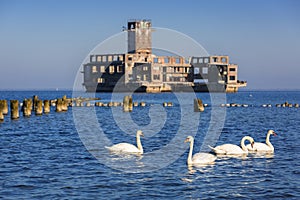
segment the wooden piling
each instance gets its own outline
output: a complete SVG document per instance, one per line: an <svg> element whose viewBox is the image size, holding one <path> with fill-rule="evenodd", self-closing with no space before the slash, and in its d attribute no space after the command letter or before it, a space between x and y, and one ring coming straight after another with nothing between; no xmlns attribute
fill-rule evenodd
<svg viewBox="0 0 300 200"><path fill-rule="evenodd" d="M36 96L35 94L32 99L33 103L33 110L36 111L36 106L38 98L37 94Z"/></svg>
<svg viewBox="0 0 300 200"><path fill-rule="evenodd" d="M30 99L24 99L23 102L22 110L23 114L23 116L28 117L32 116L31 115L32 107L32 100Z"/></svg>
<svg viewBox="0 0 300 200"><path fill-rule="evenodd" d="M67 96L65 94L62 98L62 101L66 101L67 100Z"/></svg>
<svg viewBox="0 0 300 200"><path fill-rule="evenodd" d="M17 100L10 100L11 117L11 119L18 119L19 117L19 101Z"/></svg>
<svg viewBox="0 0 300 200"><path fill-rule="evenodd" d="M57 99L56 106L56 112L62 112L62 99Z"/></svg>
<svg viewBox="0 0 300 200"><path fill-rule="evenodd" d="M67 111L68 109L68 103L65 96L61 99L62 101L62 107L61 105L62 111Z"/></svg>
<svg viewBox="0 0 300 200"><path fill-rule="evenodd" d="M7 100L0 100L0 104L2 105L2 111L3 115L7 115L8 113L8 105Z"/></svg>
<svg viewBox="0 0 300 200"><path fill-rule="evenodd" d="M44 100L43 104L44 102L44 113L50 113L50 101L48 100Z"/></svg>
<svg viewBox="0 0 300 200"><path fill-rule="evenodd" d="M3 122L4 120L4 116L2 110L0 110L0 122Z"/></svg>
<svg viewBox="0 0 300 200"><path fill-rule="evenodd" d="M126 112L131 112L133 110L133 106L132 97L130 96L125 96L123 100L123 111Z"/></svg>
<svg viewBox="0 0 300 200"><path fill-rule="evenodd" d="M0 100L0 122L4 121L4 116L3 111L4 107L3 100Z"/></svg>
<svg viewBox="0 0 300 200"><path fill-rule="evenodd" d="M43 111L43 101L41 100L36 100L36 104L35 107L36 105L35 114L38 115L42 115Z"/></svg>
<svg viewBox="0 0 300 200"><path fill-rule="evenodd" d="M201 99L194 99L194 112L203 112L204 110L204 108L203 103Z"/></svg>

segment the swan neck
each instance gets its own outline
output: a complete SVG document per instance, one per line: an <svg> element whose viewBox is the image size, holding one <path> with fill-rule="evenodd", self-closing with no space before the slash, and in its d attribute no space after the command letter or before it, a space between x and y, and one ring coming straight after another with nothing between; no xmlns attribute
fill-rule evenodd
<svg viewBox="0 0 300 200"><path fill-rule="evenodd" d="M137 143L137 147L141 152L142 153L143 153L143 149L140 138L140 135L137 135L136 138Z"/></svg>
<svg viewBox="0 0 300 200"><path fill-rule="evenodd" d="M187 161L188 164L192 164L192 158L193 148L194 142L193 139L190 143L190 148Z"/></svg>
<svg viewBox="0 0 300 200"><path fill-rule="evenodd" d="M266 143L270 148L274 149L274 148L270 141L270 137L271 133L268 133L266 137Z"/></svg>
<svg viewBox="0 0 300 200"><path fill-rule="evenodd" d="M249 137L245 136L247 137L243 137L243 139L241 141L241 147L243 151L248 152L248 150L246 146L245 145L245 140L249 140Z"/></svg>

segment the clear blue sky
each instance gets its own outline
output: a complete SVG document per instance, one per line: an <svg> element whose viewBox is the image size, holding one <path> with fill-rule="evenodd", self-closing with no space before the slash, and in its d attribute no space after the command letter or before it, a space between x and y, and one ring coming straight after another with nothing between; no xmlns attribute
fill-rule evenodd
<svg viewBox="0 0 300 200"><path fill-rule="evenodd" d="M113 0L107 1L60 1L52 0L34 1L30 0L24 1L0 0L0 89L33 89L72 88L75 76L84 58L97 44L114 34L119 33L128 20L134 18L143 18L152 19L152 26L173 29L189 36L196 40L211 54L225 54L231 56L231 62L239 64L239 80L248 80L248 89L300 89L300 25L300 0L271 0L260 0L242 1L238 0L184 1L117 1Z"/></svg>

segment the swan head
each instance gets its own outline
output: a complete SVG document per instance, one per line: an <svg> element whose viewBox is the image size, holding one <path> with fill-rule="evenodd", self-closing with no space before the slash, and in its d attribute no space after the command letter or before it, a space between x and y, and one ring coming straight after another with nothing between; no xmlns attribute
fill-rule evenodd
<svg viewBox="0 0 300 200"><path fill-rule="evenodd" d="M140 130L137 131L137 136L141 136L144 137L144 135L142 131Z"/></svg>
<svg viewBox="0 0 300 200"><path fill-rule="evenodd" d="M193 136L189 136L185 139L184 143L185 141L185 143L194 141L194 140Z"/></svg>
<svg viewBox="0 0 300 200"><path fill-rule="evenodd" d="M243 141L245 140L248 140L250 142L252 149L253 147L255 142L253 138L249 136L244 136L241 142L241 147L243 143L244 145Z"/></svg>
<svg viewBox="0 0 300 200"><path fill-rule="evenodd" d="M276 136L277 135L274 130L269 130L268 133L269 134Z"/></svg>
<svg viewBox="0 0 300 200"><path fill-rule="evenodd" d="M249 137L249 139L252 149L253 147L255 142L253 138L251 137Z"/></svg>

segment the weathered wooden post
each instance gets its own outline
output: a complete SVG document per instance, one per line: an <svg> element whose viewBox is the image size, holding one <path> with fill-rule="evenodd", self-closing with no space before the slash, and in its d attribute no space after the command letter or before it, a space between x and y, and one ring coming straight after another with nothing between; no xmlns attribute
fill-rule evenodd
<svg viewBox="0 0 300 200"><path fill-rule="evenodd" d="M44 113L50 113L50 101L48 100L44 100L43 104L44 102Z"/></svg>
<svg viewBox="0 0 300 200"><path fill-rule="evenodd" d="M57 99L56 104L56 112L62 112L62 99Z"/></svg>
<svg viewBox="0 0 300 200"><path fill-rule="evenodd" d="M194 99L194 112L203 112L204 110L204 108L203 103L201 99Z"/></svg>
<svg viewBox="0 0 300 200"><path fill-rule="evenodd" d="M36 105L35 114L38 115L42 115L43 111L43 101L41 100L36 100Z"/></svg>
<svg viewBox="0 0 300 200"><path fill-rule="evenodd" d="M3 112L4 107L3 100L0 100L0 121L1 123L4 119L4 115Z"/></svg>
<svg viewBox="0 0 300 200"><path fill-rule="evenodd" d="M63 101L66 101L67 100L67 96L65 94L62 98Z"/></svg>
<svg viewBox="0 0 300 200"><path fill-rule="evenodd" d="M7 100L2 100L3 102L3 114L6 115L8 114L8 105Z"/></svg>
<svg viewBox="0 0 300 200"><path fill-rule="evenodd" d="M27 99L24 99L23 102L22 110L23 114L23 116L28 117L32 116L31 115L32 107L32 100L30 99L31 100Z"/></svg>
<svg viewBox="0 0 300 200"><path fill-rule="evenodd" d="M62 110L63 111L67 111L68 109L68 104L67 100L63 98L62 100L61 98L62 102L62 108L61 106Z"/></svg>
<svg viewBox="0 0 300 200"><path fill-rule="evenodd" d="M0 122L4 121L4 116L2 110L0 108Z"/></svg>
<svg viewBox="0 0 300 200"><path fill-rule="evenodd" d="M36 106L38 98L37 94L36 96L35 94L33 97L33 110L35 111L36 110Z"/></svg>
<svg viewBox="0 0 300 200"><path fill-rule="evenodd" d="M133 106L132 97L130 96L125 96L123 100L123 111L126 112L131 112L133 110Z"/></svg>
<svg viewBox="0 0 300 200"><path fill-rule="evenodd" d="M11 115L11 119L18 119L19 117L19 101L17 100L10 100Z"/></svg>

